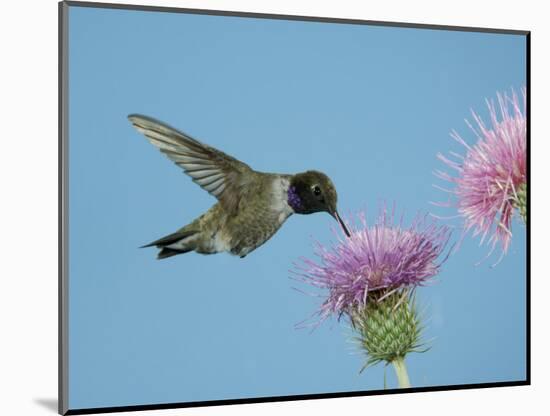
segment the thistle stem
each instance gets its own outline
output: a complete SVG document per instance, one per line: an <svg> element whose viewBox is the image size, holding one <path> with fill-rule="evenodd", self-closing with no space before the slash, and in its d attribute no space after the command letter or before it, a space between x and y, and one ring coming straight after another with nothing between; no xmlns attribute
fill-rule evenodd
<svg viewBox="0 0 550 416"><path fill-rule="evenodd" d="M398 357L392 361L393 366L397 377L398 381L399 388L407 388L411 387L406 367L404 357Z"/></svg>

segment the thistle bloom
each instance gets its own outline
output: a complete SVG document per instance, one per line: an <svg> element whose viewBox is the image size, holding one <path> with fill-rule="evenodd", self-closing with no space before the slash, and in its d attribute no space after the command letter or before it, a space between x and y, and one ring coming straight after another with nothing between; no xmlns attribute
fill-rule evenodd
<svg viewBox="0 0 550 416"><path fill-rule="evenodd" d="M438 154L438 158L451 168L457 171L456 178L442 171L436 172L436 176L457 185L451 192L456 198L456 205L459 213L464 219L464 231L473 230L474 236L481 235L482 244L489 235L487 243L491 245L491 253L499 241L504 255L507 251L512 237L511 222L516 207L524 221L526 221L526 183L527 177L526 154L526 89L522 88L523 111L520 107L519 99L514 91L511 96L497 94L500 119L497 115L497 110L494 101L487 101L492 125L489 129L472 109L472 115L477 126L475 127L466 121L478 140L472 147L455 131L451 132L452 137L466 148L466 156L450 153L458 162Z"/></svg>
<svg viewBox="0 0 550 416"><path fill-rule="evenodd" d="M403 217L398 224L394 220L394 209L390 212L384 207L374 225L368 226L363 212L358 215L361 228L351 227L352 232L350 238L345 238L329 249L317 242L316 255L320 258L319 262L302 258L302 265L296 265L302 280L318 288L329 291L318 312L321 321L333 314L348 317L363 349L369 357L363 369L384 360L394 366L400 387L410 387L404 356L411 352L421 352L420 335L422 328L413 297L410 290L427 283L438 273L441 265L446 259L440 260L451 235L449 228L437 224L436 220L427 216L417 216L409 227L403 227Z"/></svg>
<svg viewBox="0 0 550 416"><path fill-rule="evenodd" d="M369 299L369 294L383 290L387 292L424 285L439 272L442 261L437 262L450 237L450 231L448 227L438 225L436 221L426 216L417 216L409 227L404 227L401 220L397 225L394 220L394 209L390 213L384 206L374 226L368 227L366 221L364 212L357 215L361 226L358 230L352 225L352 238L345 238L329 249L317 242L315 253L319 258L319 263L302 257L302 264L296 266L299 279L318 288L329 291L318 313L322 321L333 313L339 317L345 314L349 315L354 308L364 307Z"/></svg>

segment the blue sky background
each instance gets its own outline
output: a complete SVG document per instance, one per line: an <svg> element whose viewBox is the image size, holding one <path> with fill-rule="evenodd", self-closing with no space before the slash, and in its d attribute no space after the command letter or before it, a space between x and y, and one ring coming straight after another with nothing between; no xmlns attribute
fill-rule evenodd
<svg viewBox="0 0 550 416"><path fill-rule="evenodd" d="M384 367L376 366L358 375L365 359L350 340L350 329L331 320L313 332L295 329L295 325L315 312L319 302L291 288L308 289L289 278L292 264L299 256L312 256L312 239L331 242L333 221L328 215L293 216L266 245L242 259L225 254L204 257L193 253L157 262L155 250L137 247L172 232L209 208L215 201L135 131L125 117L130 113L141 113L158 118L242 160L259 170L290 173L313 169L325 171L337 185L341 213L368 207L371 215L382 200L393 201L411 217L419 210L453 216L454 210L431 207L429 201L444 201L448 196L431 186L439 182L431 173L444 165L436 159L436 152L463 151L448 135L453 128L470 141L475 140L464 122L471 107L487 118L484 99L525 84L525 37L519 36L304 22L81 8L71 6L69 28L70 256L69 408L81 408L383 389ZM428 386L518 380L525 378L525 228L516 220L511 251L496 268L491 260L475 266L488 250L470 237L446 264L435 285L418 291L419 304L428 319L425 339L432 339L430 352L406 357L413 386ZM396 386L393 371L388 368L388 386Z"/></svg>

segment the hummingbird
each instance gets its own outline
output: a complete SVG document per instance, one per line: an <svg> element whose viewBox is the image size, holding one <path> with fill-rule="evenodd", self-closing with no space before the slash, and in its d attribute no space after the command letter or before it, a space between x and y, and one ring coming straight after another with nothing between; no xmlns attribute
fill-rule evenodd
<svg viewBox="0 0 550 416"><path fill-rule="evenodd" d="M291 214L310 214L318 212L327 212L339 223L348 237L351 235L337 211L337 193L334 185L326 174L313 170L295 174L283 174L259 172L239 160L201 142L182 132L148 116L132 114L127 118L148 140L177 165L196 183L218 200L209 210L177 231L143 246L159 248L158 260L193 251L202 254L227 252L242 258L263 244L276 233Z"/></svg>

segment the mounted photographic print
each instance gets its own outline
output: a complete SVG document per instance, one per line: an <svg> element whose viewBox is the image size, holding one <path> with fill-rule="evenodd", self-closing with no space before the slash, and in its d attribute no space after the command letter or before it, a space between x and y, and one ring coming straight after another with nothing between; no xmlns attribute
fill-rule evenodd
<svg viewBox="0 0 550 416"><path fill-rule="evenodd" d="M75 2L60 2L60 414L155 409L530 384L529 330L529 32L338 19Z"/></svg>

